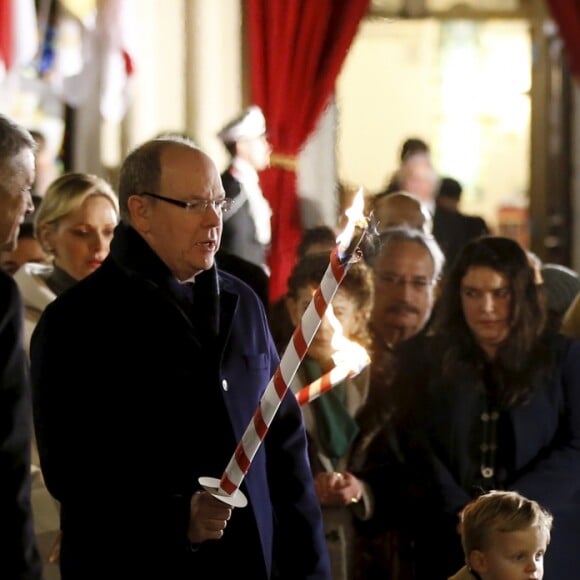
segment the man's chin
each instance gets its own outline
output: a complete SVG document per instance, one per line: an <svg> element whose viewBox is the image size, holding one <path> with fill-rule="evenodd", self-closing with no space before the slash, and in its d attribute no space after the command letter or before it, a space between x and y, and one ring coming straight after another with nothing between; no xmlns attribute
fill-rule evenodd
<svg viewBox="0 0 580 580"><path fill-rule="evenodd" d="M387 324L382 328L381 335L383 341L388 344L393 346L403 341L408 339L417 334L418 330L416 325L411 326L396 324Z"/></svg>
<svg viewBox="0 0 580 580"><path fill-rule="evenodd" d="M414 313L408 312L402 312L398 313L394 313L390 314L387 320L387 325L398 328L416 328L418 324L417 323L418 316Z"/></svg>
<svg viewBox="0 0 580 580"><path fill-rule="evenodd" d="M400 340L402 341L407 340L411 338L417 334L420 330L418 327L414 326L412 327L407 327L401 328L400 333L401 337Z"/></svg>
<svg viewBox="0 0 580 580"><path fill-rule="evenodd" d="M215 256L210 256L212 257L206 257L202 260L201 260L197 266L198 271L203 271L211 269L214 265L215 261Z"/></svg>

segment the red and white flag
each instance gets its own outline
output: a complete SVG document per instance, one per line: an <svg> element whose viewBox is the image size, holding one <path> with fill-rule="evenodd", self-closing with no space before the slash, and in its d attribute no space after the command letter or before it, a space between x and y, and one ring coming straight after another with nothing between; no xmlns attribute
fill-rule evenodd
<svg viewBox="0 0 580 580"><path fill-rule="evenodd" d="M7 73L19 70L32 64L38 50L38 27L34 0L0 0L0 82Z"/></svg>

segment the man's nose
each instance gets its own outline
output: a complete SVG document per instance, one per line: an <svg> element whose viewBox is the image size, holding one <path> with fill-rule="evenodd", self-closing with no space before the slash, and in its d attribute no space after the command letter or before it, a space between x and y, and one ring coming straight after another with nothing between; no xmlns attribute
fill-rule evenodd
<svg viewBox="0 0 580 580"><path fill-rule="evenodd" d="M222 211L212 204L210 204L204 214L205 222L210 223L212 227L220 224L222 220Z"/></svg>
<svg viewBox="0 0 580 580"><path fill-rule="evenodd" d="M413 290L412 281L401 277L402 278L398 279L395 285L396 289L396 295L400 298L406 299L412 295L413 295Z"/></svg>

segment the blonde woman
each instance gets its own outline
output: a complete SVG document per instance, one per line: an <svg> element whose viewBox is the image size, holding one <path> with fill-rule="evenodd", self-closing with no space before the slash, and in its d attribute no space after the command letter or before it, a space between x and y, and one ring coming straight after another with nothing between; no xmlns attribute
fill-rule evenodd
<svg viewBox="0 0 580 580"><path fill-rule="evenodd" d="M51 183L36 213L34 222L35 234L43 249L52 258L49 266L33 263L24 264L15 274L15 279L22 293L26 310L26 345L28 350L31 334L44 308L64 291L97 269L109 253L109 247L119 216L118 198L108 182L94 175L79 173L66 173Z"/></svg>
<svg viewBox="0 0 580 580"><path fill-rule="evenodd" d="M119 219L119 208L117 196L109 184L101 178L93 175L80 173L66 173L51 183L36 213L34 223L35 235L52 262L48 265L30 262L21 266L14 276L22 294L25 306L25 334L27 351L30 345L30 338L38 320L45 307L64 291L96 270L107 256L114 229ZM59 580L58 565L60 519L57 505L46 489L40 472L38 455L35 443L32 449L32 467L33 471L32 500L37 541L43 558L45 580Z"/></svg>

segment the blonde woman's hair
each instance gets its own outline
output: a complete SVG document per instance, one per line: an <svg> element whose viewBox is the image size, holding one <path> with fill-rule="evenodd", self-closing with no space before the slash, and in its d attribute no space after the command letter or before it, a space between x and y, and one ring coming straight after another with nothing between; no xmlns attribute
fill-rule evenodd
<svg viewBox="0 0 580 580"><path fill-rule="evenodd" d="M535 501L527 498L514 491L497 491L493 490L479 497L468 504L463 511L461 535L464 554L467 559L473 550L485 550L489 545L492 532L511 532L523 530L533 526L537 526L544 531L549 543L553 519L552 515Z"/></svg>
<svg viewBox="0 0 580 580"><path fill-rule="evenodd" d="M95 196L102 196L109 200L114 209L118 220L120 215L118 197L107 181L95 175L82 173L65 173L53 181L48 188L35 214L34 221L34 233L46 252L51 253L51 249L46 247L41 232L43 227L57 224L59 220L80 208L87 198Z"/></svg>

